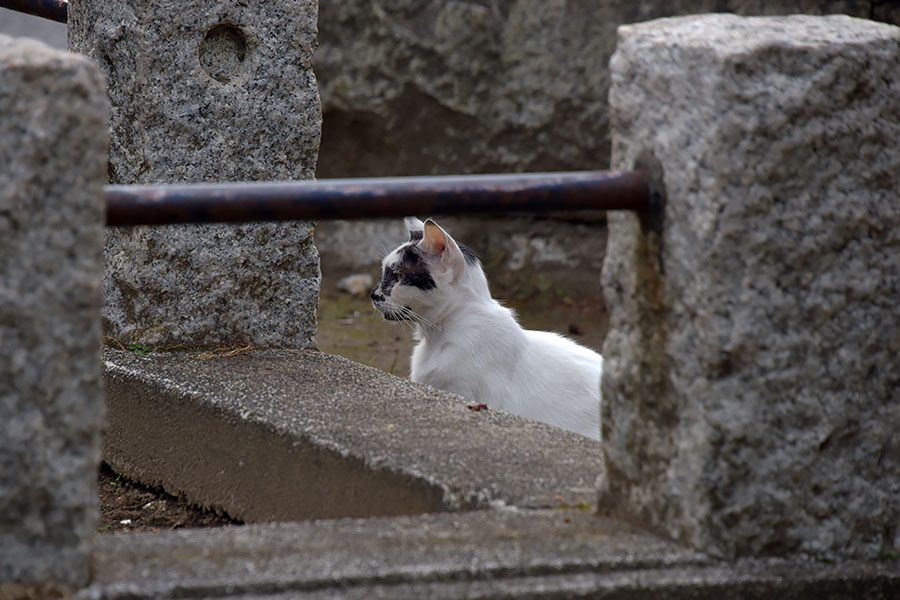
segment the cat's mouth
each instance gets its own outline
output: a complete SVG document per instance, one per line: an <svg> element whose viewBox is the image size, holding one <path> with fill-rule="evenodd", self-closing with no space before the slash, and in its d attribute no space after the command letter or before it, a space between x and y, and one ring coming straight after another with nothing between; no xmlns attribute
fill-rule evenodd
<svg viewBox="0 0 900 600"><path fill-rule="evenodd" d="M378 311L382 313L383 317L387 320L394 321L404 321L411 320L408 315L413 311L407 307L401 307L400 309L388 307L382 305L383 301L381 302L376 301L372 303Z"/></svg>
<svg viewBox="0 0 900 600"><path fill-rule="evenodd" d="M382 313L386 320L397 321L403 321L412 320L406 315L409 313L403 312L386 311Z"/></svg>

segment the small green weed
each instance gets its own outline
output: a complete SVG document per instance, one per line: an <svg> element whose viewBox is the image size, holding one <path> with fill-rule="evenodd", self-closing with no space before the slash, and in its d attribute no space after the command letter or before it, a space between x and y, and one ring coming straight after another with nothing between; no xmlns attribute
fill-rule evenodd
<svg viewBox="0 0 900 600"><path fill-rule="evenodd" d="M127 350L133 352L139 356L144 356L150 352L150 349L138 342L139 343L132 343L127 346Z"/></svg>
<svg viewBox="0 0 900 600"><path fill-rule="evenodd" d="M583 511L590 510L593 506L589 503L584 501L580 501L575 504L571 505L565 503L558 505L550 507L555 510L578 510Z"/></svg>

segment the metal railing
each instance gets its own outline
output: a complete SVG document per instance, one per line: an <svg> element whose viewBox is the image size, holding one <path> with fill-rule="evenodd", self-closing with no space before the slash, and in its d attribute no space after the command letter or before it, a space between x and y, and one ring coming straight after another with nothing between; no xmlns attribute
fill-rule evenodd
<svg viewBox="0 0 900 600"><path fill-rule="evenodd" d="M320 181L162 185L112 185L106 187L107 226L195 223L374 218L419 215L434 216L456 214L563 211L585 209L650 211L651 195L647 182L639 172L578 172L324 180Z"/></svg>
<svg viewBox="0 0 900 600"><path fill-rule="evenodd" d="M63 23L67 22L68 1L64 0L0 0L0 7L9 9Z"/></svg>

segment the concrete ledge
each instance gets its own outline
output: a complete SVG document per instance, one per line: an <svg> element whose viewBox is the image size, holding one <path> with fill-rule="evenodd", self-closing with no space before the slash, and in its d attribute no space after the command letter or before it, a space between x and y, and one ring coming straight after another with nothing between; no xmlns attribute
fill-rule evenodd
<svg viewBox="0 0 900 600"><path fill-rule="evenodd" d="M495 598L574 597L694 599L731 597L746 599L782 597L822 600L834 598L888 598L900 588L900 566L897 561L846 564L839 566L799 561L751 561L731 565L712 562L703 556L619 523L579 511L546 510L542 511L484 511L404 517L257 525L229 528L99 537L94 558L95 582L79 594L81 599L102 598L222 597L257 598Z"/></svg>
<svg viewBox="0 0 900 600"><path fill-rule="evenodd" d="M473 513L259 525L229 528L99 537L100 548L94 554L95 582L84 596L105 597L177 597L182 595L263 594L344 589L357 588L414 584L420 592L433 584L540 575L555 575L577 571L602 571L655 568L703 564L703 556L636 531L621 524L579 511L479 511Z"/></svg>
<svg viewBox="0 0 900 600"><path fill-rule="evenodd" d="M247 521L279 521L327 518L402 515L507 505L526 508L590 505L594 499L594 481L603 470L600 443L566 431L496 411L471 412L461 398L337 357L314 351L266 350L229 357L203 359L196 353L152 354L144 357L107 349L104 362L107 417L104 457L118 472Z"/></svg>

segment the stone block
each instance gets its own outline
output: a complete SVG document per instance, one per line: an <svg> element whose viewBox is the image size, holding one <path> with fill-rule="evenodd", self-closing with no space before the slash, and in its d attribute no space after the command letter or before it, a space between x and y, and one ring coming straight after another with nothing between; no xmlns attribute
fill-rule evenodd
<svg viewBox="0 0 900 600"><path fill-rule="evenodd" d="M69 10L69 46L95 60L108 79L112 112L109 169L111 184L311 179L314 175L321 125L318 93L310 62L316 43L317 2L313 0L152 2L136 4L125 0L85 0L71 3ZM107 238L104 319L106 333L123 344L138 342L150 346L211 346L238 343L306 348L314 345L319 284L319 263L309 222L269 224L141 227L111 229Z"/></svg>
<svg viewBox="0 0 900 600"><path fill-rule="evenodd" d="M892 555L900 543L900 325L896 315L900 290L900 149L900 28L844 16L761 18L715 15L662 20L619 28L618 49L611 60L612 167L652 172L667 196L661 237L641 225L633 214L612 214L603 281L612 321L605 345L603 426L609 472L600 493L604 509L624 513L697 548L724 556L806 553L824 557Z"/></svg>
<svg viewBox="0 0 900 600"><path fill-rule="evenodd" d="M100 319L104 206L102 192L106 166L108 107L103 82L98 70L84 58L51 49L41 43L0 36L0 296L0 582L50 583L75 586L87 583L91 545L96 523L96 474L99 462L102 403L100 376Z"/></svg>
<svg viewBox="0 0 900 600"><path fill-rule="evenodd" d="M861 17L897 19L897 11L873 8L872 3L841 0L598 0L394 0L387 2L346 0L320 3L320 48L314 59L322 97L325 123L318 177L335 177L445 173L603 169L609 161L608 62L615 48L617 25L669 16L717 11L743 14L846 13Z"/></svg>

